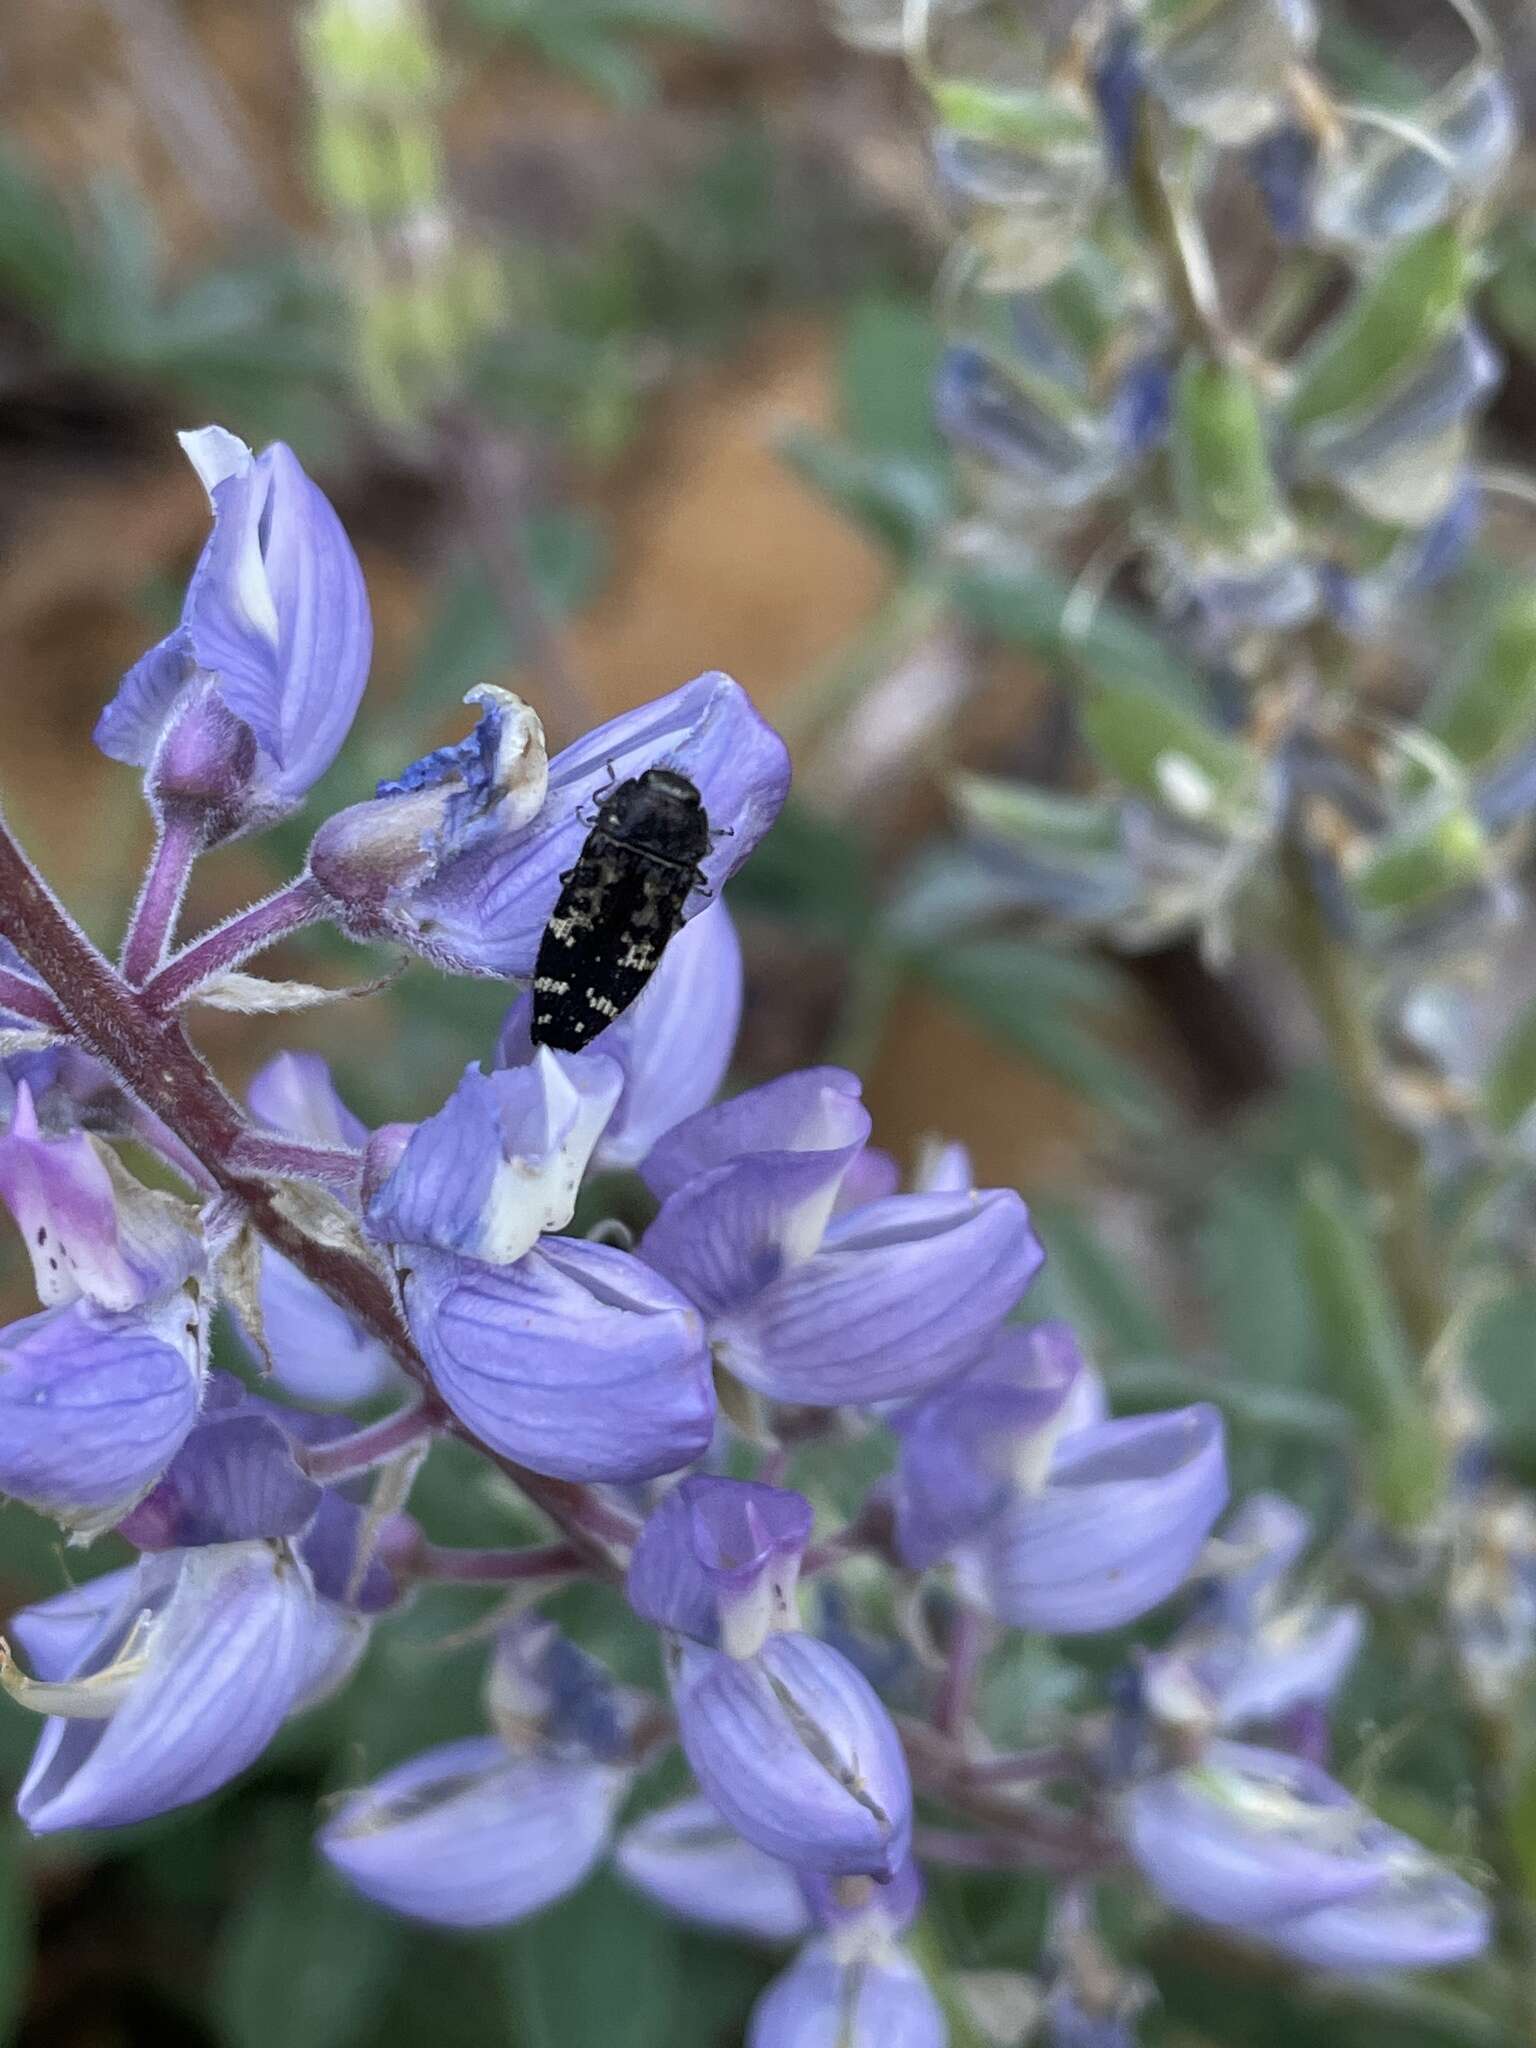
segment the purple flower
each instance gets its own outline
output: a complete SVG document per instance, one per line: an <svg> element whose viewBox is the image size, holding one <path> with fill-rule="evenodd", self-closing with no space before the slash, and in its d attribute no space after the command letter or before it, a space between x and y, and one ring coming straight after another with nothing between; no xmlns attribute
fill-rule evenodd
<svg viewBox="0 0 1536 2048"><path fill-rule="evenodd" d="M1010 1191L891 1195L834 1215L845 1178L862 1152L869 1129L855 1077L836 1069L815 1069L785 1077L690 1118L670 1132L648 1156L641 1171L663 1206L641 1242L641 1255L675 1282L708 1315L715 1354L741 1381L774 1398L818 1407L893 1399L925 1391L971 1358L1021 1296L1042 1259L1022 1202Z"/></svg>
<svg viewBox="0 0 1536 2048"><path fill-rule="evenodd" d="M313 1521L322 1500L322 1488L299 1469L290 1439L264 1404L237 1396L228 1406L214 1409L193 1430L155 1486L119 1526L119 1533L142 1549L169 1550L260 1539L299 1536Z"/></svg>
<svg viewBox="0 0 1536 2048"><path fill-rule="evenodd" d="M407 1316L438 1391L462 1422L498 1451L553 1477L634 1481L679 1469L703 1454L713 1436L715 1407L710 1361L699 1316L686 1299L642 1262L615 1248L551 1236L511 1267L497 1267L436 1252L417 1253L403 1283Z"/></svg>
<svg viewBox="0 0 1536 2048"><path fill-rule="evenodd" d="M987 1610L1007 1624L1056 1635L1116 1628L1140 1617L1177 1590L1197 1558L1228 1496L1222 1420L1214 1408L1201 1404L1186 1409L1114 1421L1075 1433L1061 1443L1038 1490L1017 1492L1000 1515L986 1526L962 1564L962 1578Z"/></svg>
<svg viewBox="0 0 1536 2048"><path fill-rule="evenodd" d="M365 1218L370 1234L390 1244L425 1247L502 1267L515 1263L547 1232L563 1229L573 1216L583 1174L624 1083L621 1068L603 1053L562 1053L541 1046L527 1065L485 1073L472 1064L443 1109L413 1129L402 1145L396 1129L381 1133L371 1150Z"/></svg>
<svg viewBox="0 0 1536 2048"><path fill-rule="evenodd" d="M192 1225L192 1212L175 1198L141 1187L118 1163L115 1156L80 1129L53 1136L40 1130L30 1085L24 1080L17 1085L9 1127L0 1138L0 1196L14 1218L30 1256L39 1298L48 1307L82 1298L105 1310L130 1310L178 1288L204 1266L201 1238Z"/></svg>
<svg viewBox="0 0 1536 2048"><path fill-rule="evenodd" d="M279 1384L299 1399L341 1406L372 1399L399 1386L400 1376L386 1348L285 1257L263 1246L259 1290L263 1337ZM341 1100L325 1060L312 1053L281 1053L253 1077L247 1096L254 1115L271 1130L314 1144L357 1150L360 1156L369 1136L366 1128Z"/></svg>
<svg viewBox="0 0 1536 2048"><path fill-rule="evenodd" d="M758 1999L749 2024L746 2048L945 2048L950 2038L942 2008L918 1966L893 1943L880 1953L845 1960L837 1940L827 1937L810 1944Z"/></svg>
<svg viewBox="0 0 1536 2048"><path fill-rule="evenodd" d="M14 1618L19 1641L41 1645L44 1677L24 1679L7 1660L0 1667L0 1679L21 1703L49 1716L18 1798L18 1812L34 1833L124 1825L201 1799L253 1762L306 1691L315 1676L314 1597L306 1574L285 1545L258 1541L146 1556L135 1571L117 1574L92 1600L75 1591Z"/></svg>
<svg viewBox="0 0 1536 2048"><path fill-rule="evenodd" d="M358 936L392 938L452 971L502 977L528 977L564 871L574 863L591 826L586 807L600 785L664 763L695 782L716 837L702 865L705 886L717 891L767 832L788 791L787 750L731 678L710 672L666 696L595 729L544 767L542 734L525 705L491 692L487 712L471 739L415 765L371 801L328 820L311 847L311 870L334 899L343 922Z"/></svg>
<svg viewBox="0 0 1536 2048"><path fill-rule="evenodd" d="M809 1930L810 1919L802 1889L789 1867L747 1842L726 1825L708 1800L696 1795L648 1815L625 1832L615 1850L615 1866L630 1884L677 1917L720 1931L767 1943L794 1942Z"/></svg>
<svg viewBox="0 0 1536 2048"><path fill-rule="evenodd" d="M832 1647L801 1633L770 1634L755 1654L741 1659L685 1641L681 1647L674 1687L682 1746L699 1783L715 1807L741 1835L769 1854L802 1869L891 1878L903 1862L910 1836L911 1792L905 1757L883 1705L863 1677Z"/></svg>
<svg viewBox="0 0 1536 2048"><path fill-rule="evenodd" d="M594 1164L606 1168L636 1168L667 1131L711 1102L725 1077L736 1037L742 1001L742 960L736 932L723 902L707 904L668 945L653 978L641 995L601 1036L602 1054L619 1065L623 1076L622 1092L596 1146ZM497 1047L498 1066L525 1067L535 1055L528 1033L532 998L524 997L508 1014Z"/></svg>
<svg viewBox="0 0 1536 2048"><path fill-rule="evenodd" d="M800 1562L810 1538L813 1516L808 1502L799 1494L751 1482L701 1475L684 1480L654 1511L639 1536L629 1567L628 1594L635 1611L652 1623L709 1645L722 1642L733 1656L750 1656L773 1630L796 1627L795 1589Z"/></svg>
<svg viewBox="0 0 1536 2048"><path fill-rule="evenodd" d="M894 1877L905 1854L910 1833L911 1789L901 1745L877 1695L853 1665L830 1645L799 1633L792 1589L811 1526L810 1506L798 1495L748 1482L701 1476L684 1482L654 1511L637 1542L630 1568L629 1595L637 1612L670 1632L674 1645L674 1691L682 1746L707 1797L735 1831L760 1850L803 1871Z"/></svg>
<svg viewBox="0 0 1536 2048"><path fill-rule="evenodd" d="M1058 1441L1081 1424L1101 1418L1083 1404L1091 1379L1071 1332L1060 1323L1005 1327L981 1359L954 1384L913 1405L894 1418L902 1443L895 1497L898 1540L904 1561L918 1568L929 1567L1001 1514L1021 1483L1046 1472Z"/></svg>
<svg viewBox="0 0 1536 2048"><path fill-rule="evenodd" d="M1004 1622L1052 1634L1089 1632L1123 1625L1158 1604L1182 1583L1227 1499L1224 1442L1219 1414L1207 1407L1105 1422L1101 1389L1064 1324L1007 1328L955 1383L894 1417L902 1448L895 1490L898 1542L907 1561L921 1568L952 1555L966 1595Z"/></svg>
<svg viewBox="0 0 1536 2048"><path fill-rule="evenodd" d="M630 1779L625 1768L597 1760L513 1753L493 1734L445 1744L408 1761L342 1803L320 1832L319 1847L331 1864L368 1898L399 1913L443 1926L478 1927L509 1923L535 1912L574 1889L595 1867L607 1847L614 1813Z"/></svg>
<svg viewBox="0 0 1536 2048"><path fill-rule="evenodd" d="M1127 1846L1145 1878L1173 1905L1192 1916L1242 1932L1314 1965L1343 1970L1428 1965L1468 1959L1487 1943L1487 1915L1478 1894L1413 1841L1381 1821L1312 1763L1275 1752L1216 1741L1198 1764L1150 1777L1125 1796Z"/></svg>
<svg viewBox="0 0 1536 2048"><path fill-rule="evenodd" d="M1398 1835L1391 1868L1371 1891L1265 1927L1260 1939L1302 1965L1343 1974L1359 1974L1391 1969L1442 1967L1473 1960L1487 1945L1490 1932L1488 1906L1473 1888L1409 1838Z"/></svg>
<svg viewBox="0 0 1536 2048"><path fill-rule="evenodd" d="M179 627L131 669L97 724L96 742L111 758L149 768L160 800L198 805L214 839L292 809L332 763L350 728L366 679L371 652L371 626L361 571L334 511L285 445L275 444L258 456L223 428L207 427L179 437L211 500L215 524L190 582Z"/></svg>
<svg viewBox="0 0 1536 2048"><path fill-rule="evenodd" d="M1039 508L1073 512L1094 500L1161 435L1167 419L1167 373L1163 364L1138 362L1103 410L1093 409L1082 396L1083 370L1075 365L1024 361L1019 375L1005 362L968 343L950 346L940 362L933 401L940 430L966 453L982 459Z"/></svg>
<svg viewBox="0 0 1536 2048"><path fill-rule="evenodd" d="M1165 1652L1147 1661L1143 1674L1144 1691L1153 1712L1163 1721L1232 1729L1254 1721L1278 1721L1298 1707L1328 1703L1356 1657L1364 1631L1364 1616L1357 1606L1322 1607L1305 1598L1286 1597L1285 1576L1305 1546L1309 1525L1299 1509L1278 1495L1263 1494L1250 1498L1231 1520L1199 1586L1200 1609Z"/></svg>
<svg viewBox="0 0 1536 2048"><path fill-rule="evenodd" d="M111 1314L82 1299L37 1314L0 1331L0 1490L55 1518L82 1539L111 1526L156 1482L189 1433L196 1417L203 1372L203 1325L189 1295L177 1292L150 1309Z"/></svg>
<svg viewBox="0 0 1536 2048"><path fill-rule="evenodd" d="M536 1911L572 1889L588 1874L607 1848L613 1817L634 1773L626 1759L635 1702L617 1689L603 1668L546 1623L526 1618L502 1634L489 1676L485 1700L498 1734L446 1744L399 1766L343 1803L318 1838L324 1855L365 1895L394 1910L438 1924L466 1927L508 1923Z"/></svg>
<svg viewBox="0 0 1536 2048"><path fill-rule="evenodd" d="M298 1453L303 1443L347 1431L343 1421L279 1408L249 1393L227 1374L211 1375L202 1417L157 1484L118 1526L118 1533L144 1550L161 1551L269 1539L289 1539L308 1572L315 1599L311 1630L313 1674L299 1705L324 1696L347 1676L366 1645L371 1619L400 1600L402 1590L387 1556L395 1542L414 1539L414 1526L402 1515L374 1523L361 1499L316 1483L302 1469Z"/></svg>

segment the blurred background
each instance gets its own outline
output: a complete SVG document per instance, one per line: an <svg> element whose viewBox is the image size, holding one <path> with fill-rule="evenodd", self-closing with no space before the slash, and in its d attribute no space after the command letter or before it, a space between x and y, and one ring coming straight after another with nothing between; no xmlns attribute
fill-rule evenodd
<svg viewBox="0 0 1536 2048"><path fill-rule="evenodd" d="M122 672L173 621L208 515L174 431L215 420L257 445L284 438L331 496L361 556L376 621L374 676L352 743L301 819L199 865L187 922L206 925L294 873L318 818L466 726L463 691L484 680L516 687L540 709L554 744L711 666L731 671L787 733L798 761L793 807L732 893L749 961L742 1080L827 1057L863 1070L879 1139L906 1160L935 1132L972 1145L979 1181L1023 1188L1053 1252L1052 1307L1080 1310L1131 1399L1163 1394L1159 1360L1248 1335L1295 1394L1286 1453L1306 1467L1327 1410L1307 1407L1305 1306L1269 1226L1267 1177L1339 1145L1332 1105L1289 1024L1288 990L1251 962L1218 980L1186 942L1118 958L1004 920L963 928L948 913L943 777L958 765L1047 779L1064 743L1051 659L1065 586L1032 563L963 604L915 572L903 520L951 503L956 477L930 419L934 281L948 237L916 93L847 0L73 0L17 1L0 18L0 785L11 825L100 942L120 932L149 840L136 777L94 752L90 730ZM474 1721L474 1597L446 1594L378 1647L357 1687L289 1733L253 1779L207 1807L110 1838L24 1846L0 1819L0 2042L63 2044L516 2044L516 2048L727 2048L766 1965L659 1923L604 1879L527 1931L453 1944L387 1923L328 1887L307 1852L316 1796ZM206 1017L198 1038L236 1086L280 1044L325 1051L368 1121L424 1114L494 1034L506 992L410 969L382 995L291 1021ZM1515 211L1486 308L1509 369L1489 430L1502 456L1528 456L1536 423L1536 244ZM51 1527L0 1506L0 1613L59 1587L74 1570ZM445 1456L433 1463L422 1513L441 1540L475 1541L497 1509ZM1426 29L1419 0L1379 0L1341 18L1360 55L1407 49ZM320 935L293 942L269 971L339 984L389 965ZM955 1939L981 1962L1026 1952L1039 1901L1022 1897ZM0 1783L24 1765L33 1724L0 1705ZM1526 96L1536 25L1509 9L1509 75ZM0 1245L0 1301L9 1316L31 1304L10 1240ZM1210 1220L1216 1140L1247 1163ZM1039 1650L1032 1698L1072 1681Z"/></svg>

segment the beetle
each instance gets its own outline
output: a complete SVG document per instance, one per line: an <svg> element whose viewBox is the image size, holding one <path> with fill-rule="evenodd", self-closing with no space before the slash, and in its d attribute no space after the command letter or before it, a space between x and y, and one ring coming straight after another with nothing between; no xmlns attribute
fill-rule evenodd
<svg viewBox="0 0 1536 2048"><path fill-rule="evenodd" d="M642 992L680 925L689 894L703 883L701 863L714 837L700 792L687 775L659 764L611 787L599 797L597 815L575 863L562 878L562 889L539 944L533 983L532 1041L560 1050L579 1051L624 1012Z"/></svg>

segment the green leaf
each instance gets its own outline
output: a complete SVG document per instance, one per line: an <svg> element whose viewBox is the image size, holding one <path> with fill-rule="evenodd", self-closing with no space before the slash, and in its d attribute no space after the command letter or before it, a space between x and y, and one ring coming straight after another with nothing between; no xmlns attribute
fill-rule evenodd
<svg viewBox="0 0 1536 2048"><path fill-rule="evenodd" d="M1467 653L1451 667L1441 687L1434 692L1424 714L1423 725L1466 765L1480 768L1529 736L1536 719L1536 585L1526 584L1503 600L1489 628L1475 635Z"/></svg>
<svg viewBox="0 0 1536 2048"><path fill-rule="evenodd" d="M264 1814L256 1835L256 1873L240 1885L236 1904L222 1934L214 1966L212 2006L222 2041L232 2048L334 2048L370 2036L371 2021L389 1991L398 1953L396 1931L389 1918L348 1892L314 1853L315 1813L306 1805L287 1801Z"/></svg>
<svg viewBox="0 0 1536 2048"><path fill-rule="evenodd" d="M1314 1167L1304 1178L1299 1220L1303 1259L1317 1313L1329 1384L1360 1418L1370 1486L1382 1513L1397 1526L1417 1527L1438 1500L1444 1481L1444 1454L1422 1393L1416 1386L1411 1352L1372 1241L1342 1182L1326 1168Z"/></svg>
<svg viewBox="0 0 1536 2048"><path fill-rule="evenodd" d="M33 1954L31 1894L25 1862L25 1837L19 1825L7 1817L0 1821L0 2048L11 2041L22 2012Z"/></svg>
<svg viewBox="0 0 1536 2048"><path fill-rule="evenodd" d="M808 427L796 427L780 438L779 451L792 470L881 545L905 562L925 551L948 515L953 500L948 474L939 464L916 461L907 456L870 453Z"/></svg>
<svg viewBox="0 0 1536 2048"><path fill-rule="evenodd" d="M937 119L946 130L965 137L1025 152L1047 152L1059 146L1075 153L1095 147L1098 135L1092 113L1086 99L1046 88L993 86L981 80L958 79L938 80L929 88Z"/></svg>
<svg viewBox="0 0 1536 2048"><path fill-rule="evenodd" d="M839 362L840 423L860 452L885 458L902 457L923 468L941 468L946 460L944 446L933 419L932 389L940 352L939 334L925 305L884 297L868 297L853 306L845 325Z"/></svg>
<svg viewBox="0 0 1536 2048"><path fill-rule="evenodd" d="M1443 223L1397 246L1359 287L1342 313L1322 334L1304 361L1289 411L1295 428L1338 417L1368 405L1402 372L1447 334L1462 313L1473 278L1473 259L1457 225Z"/></svg>
<svg viewBox="0 0 1536 2048"><path fill-rule="evenodd" d="M1249 542L1274 533L1286 520L1283 501L1270 464L1264 411L1253 378L1232 364L1205 360L1193 354L1185 359L1176 386L1170 452L1176 501L1182 522L1204 543L1237 553Z"/></svg>
<svg viewBox="0 0 1536 2048"><path fill-rule="evenodd" d="M866 853L853 834L791 799L754 857L731 882L729 900L734 909L790 920L825 938L857 938L866 931L873 914L873 901Z"/></svg>
<svg viewBox="0 0 1536 2048"><path fill-rule="evenodd" d="M1142 687L1202 718L1209 718L1209 695L1196 672L1131 614L1108 602L1097 605L1085 625L1069 634L1064 623L1071 586L1043 566L1021 565L1005 574L995 569L974 567L956 571L952 586L957 606L977 624L999 638L1071 665L1086 676L1121 682L1134 677Z"/></svg>
<svg viewBox="0 0 1536 2048"><path fill-rule="evenodd" d="M1165 1129L1172 1111L1149 1075L1111 1047L1091 1024L1113 1010L1124 990L1113 970L1083 954L1022 939L977 938L916 953L911 961L916 971L1004 1043L1025 1052L1092 1103L1148 1135Z"/></svg>
<svg viewBox="0 0 1536 2048"><path fill-rule="evenodd" d="M1080 795L964 772L951 779L951 792L961 817L972 829L1027 853L1069 861L1119 856L1122 838L1119 806L1107 798Z"/></svg>
<svg viewBox="0 0 1536 2048"><path fill-rule="evenodd" d="M1196 1248L1208 1298L1211 1302L1219 1345L1243 1379L1269 1387L1294 1386L1311 1378L1319 1339L1313 1305L1304 1278L1294 1202L1234 1171L1217 1181Z"/></svg>
<svg viewBox="0 0 1536 2048"><path fill-rule="evenodd" d="M1128 787L1163 802L1168 796L1168 771L1175 762L1194 772L1210 792L1213 805L1238 793L1253 780L1254 766L1250 751L1218 729L1213 722L1172 699L1137 671L1115 674L1106 663L1085 672L1078 698L1083 735L1111 772Z"/></svg>
<svg viewBox="0 0 1536 2048"><path fill-rule="evenodd" d="M604 1873L527 1924L509 1931L497 1944L511 2037L522 2048L689 2048L706 2040L695 2025L681 1976L678 1934L670 1922Z"/></svg>
<svg viewBox="0 0 1536 2048"><path fill-rule="evenodd" d="M87 271L70 218L51 188L16 152L0 148L0 288L37 319L63 320L82 307L90 289Z"/></svg>
<svg viewBox="0 0 1536 2048"><path fill-rule="evenodd" d="M1422 909L1478 880L1488 869L1490 854L1487 837L1471 805L1442 808L1436 799L1429 807L1433 812L1387 834L1349 878L1349 891L1366 911L1388 913Z"/></svg>
<svg viewBox="0 0 1536 2048"><path fill-rule="evenodd" d="M1355 1203L1336 1174L1318 1165L1304 1176L1297 1221L1303 1264L1316 1312L1329 1381L1368 1426L1379 1426L1415 1397L1411 1352L1374 1247Z"/></svg>

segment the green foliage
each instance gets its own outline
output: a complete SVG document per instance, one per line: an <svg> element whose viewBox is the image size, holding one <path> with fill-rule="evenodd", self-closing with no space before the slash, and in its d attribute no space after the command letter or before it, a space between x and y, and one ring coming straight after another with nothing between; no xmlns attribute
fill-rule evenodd
<svg viewBox="0 0 1536 2048"><path fill-rule="evenodd" d="M1292 425L1298 428L1333 419L1368 404L1447 333L1463 311L1474 277L1474 258L1457 224L1431 227L1389 252L1378 270L1359 285L1349 304L1318 340L1303 363L1289 410Z"/></svg>
<svg viewBox="0 0 1536 2048"><path fill-rule="evenodd" d="M1369 1235L1344 1187L1324 1168L1314 1168L1304 1181L1299 1221L1305 1274L1317 1315L1330 1384L1357 1415L1368 1450L1367 1479L1387 1520L1408 1528L1420 1526L1436 1502L1444 1482L1444 1455L1416 1378L1412 1354Z"/></svg>
<svg viewBox="0 0 1536 2048"><path fill-rule="evenodd" d="M1190 356L1182 366L1176 388L1171 454L1176 505L1188 531L1206 545L1232 554L1269 537L1285 520L1282 496L1270 463L1263 406L1252 378L1233 365Z"/></svg>
<svg viewBox="0 0 1536 2048"><path fill-rule="evenodd" d="M531 1922L496 1939L495 1950L510 2037L521 2048L712 2048L740 2019L763 1975L750 1954L691 1938L612 1878L603 1874Z"/></svg>
<svg viewBox="0 0 1536 2048"><path fill-rule="evenodd" d="M484 31L524 39L544 60L566 71L619 105L642 104L655 89L655 73L642 51L635 49L632 38L639 36L711 38L720 32L705 6L693 0L459 0L465 14Z"/></svg>
<svg viewBox="0 0 1536 2048"><path fill-rule="evenodd" d="M148 381L189 413L215 413L253 440L282 435L305 442L307 459L318 462L335 442L334 395L344 381L345 359L338 344L339 310L332 286L291 251L205 269L183 282L170 280L155 218L146 200L122 181L100 180L91 189L77 217L17 155L0 150L0 292L53 333L66 358L83 368Z"/></svg>
<svg viewBox="0 0 1536 2048"><path fill-rule="evenodd" d="M1113 1049L1103 1036L1104 1024L1125 1009L1125 988L1117 972L1105 963L1058 945L1012 937L980 937L923 950L911 957L913 969L1002 1042L1024 1052L1090 1102L1146 1136L1168 1128L1173 1110L1144 1068Z"/></svg>
<svg viewBox="0 0 1536 2048"><path fill-rule="evenodd" d="M32 1919L23 1831L18 1823L8 1818L0 1822L0 2045L11 2042L22 2011L32 1953Z"/></svg>
<svg viewBox="0 0 1536 2048"><path fill-rule="evenodd" d="M224 2048L340 2048L369 2039L398 1963L399 1946L393 1922L346 1890L314 1853L315 1813L305 1804L288 1800L262 1810L247 1833L247 1869L236 1885L236 1903L223 1928L213 1966L211 2008Z"/></svg>

